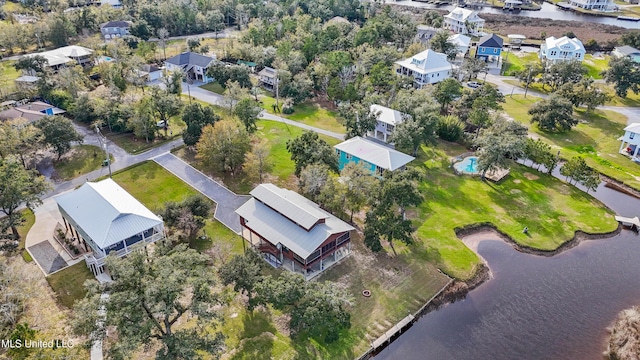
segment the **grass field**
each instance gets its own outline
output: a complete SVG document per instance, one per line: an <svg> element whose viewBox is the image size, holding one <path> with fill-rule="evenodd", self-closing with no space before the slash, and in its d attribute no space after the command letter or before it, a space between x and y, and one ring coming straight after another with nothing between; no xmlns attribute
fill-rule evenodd
<svg viewBox="0 0 640 360"><path fill-rule="evenodd" d="M344 133L346 131L344 126L335 111L328 110L315 103L305 102L305 103L294 105L294 112L291 114L277 113L277 115L312 126L331 131L340 133ZM263 107L267 112L274 113L272 106L275 102L275 98L268 96L263 96L260 98L263 103Z"/></svg>
<svg viewBox="0 0 640 360"><path fill-rule="evenodd" d="M14 80L21 76L20 72L14 68L15 61L11 60L0 63L0 96L5 96L3 95L9 94L15 91L15 84Z"/></svg>
<svg viewBox="0 0 640 360"><path fill-rule="evenodd" d="M588 70L587 76L591 77L594 79L602 79L601 73L608 68L609 58L609 55L597 58L590 54L586 54L584 59L583 64Z"/></svg>
<svg viewBox="0 0 640 360"><path fill-rule="evenodd" d="M624 115L611 111L598 110L591 114L586 113L582 108L574 113L581 121L578 125L568 132L560 133L550 133L539 130L537 126L530 124L530 117L527 113L530 106L538 99L531 97L525 99L519 95L515 95L511 98L507 97L507 101L503 106L506 112L513 118L529 127L529 132L539 137L560 151L563 158L568 159L577 155L584 157L588 165L606 175L621 181L634 188L640 189L640 166L634 163L624 156L618 153L620 142L616 139L625 134L623 130L626 125L627 119Z"/></svg>
<svg viewBox="0 0 640 360"><path fill-rule="evenodd" d="M254 135L256 139L267 139L270 152L266 162L272 164L265 179L280 186L287 186L295 183L294 175L295 167L294 162L290 159L290 155L286 148L286 142L302 134L304 130L297 127L273 121L263 120L258 120L257 125L258 129ZM258 179L248 179L245 173L240 173L233 177L227 173L221 173L205 168L203 164L196 158L194 153L184 148L176 151L176 155L180 157L198 169L211 176L218 179L234 192L238 194L248 194L253 188ZM322 135L319 136L333 146L340 142L333 138Z"/></svg>
<svg viewBox="0 0 640 360"><path fill-rule="evenodd" d="M481 181L476 177L456 176L449 170L450 156L462 153L466 149L450 146L446 151L424 148L418 161L426 171L427 177L421 187L426 201L419 207L415 222L418 226L417 235L421 241L417 246L406 251L423 251L424 259L437 264L442 270L455 277L467 279L478 260L475 254L459 241L454 232L454 228L476 223L490 222L522 245L544 250L552 250L573 237L574 231L579 229L590 232L599 233L613 231L617 226L612 213L589 195L550 176L519 165L512 166L510 175L499 184ZM524 226L529 228L529 234L521 233Z"/></svg>
<svg viewBox="0 0 640 360"><path fill-rule="evenodd" d="M63 155L60 161L54 163L54 167L59 177L64 181L72 179L78 176L101 168L103 162L106 158L104 151L98 147L93 145L81 145L75 146L67 154ZM110 156L112 162L114 156Z"/></svg>
<svg viewBox="0 0 640 360"><path fill-rule="evenodd" d="M86 280L95 279L95 278L84 262L80 262L51 275L46 278L49 284L56 294L60 303L68 308L72 308L75 301L81 299L86 295L86 291L83 285Z"/></svg>
<svg viewBox="0 0 640 360"><path fill-rule="evenodd" d="M219 83L215 82L210 82L212 83L208 83L201 86L200 87L204 89L218 94L223 95L225 90Z"/></svg>
<svg viewBox="0 0 640 360"><path fill-rule="evenodd" d="M525 65L529 63L533 63L540 62L537 53L515 52L502 52L501 55L504 61L503 66L504 68L503 75L508 76L515 76L519 72L523 70Z"/></svg>
<svg viewBox="0 0 640 360"><path fill-rule="evenodd" d="M31 228L35 222L35 214L29 209L23 210L23 214L25 221L18 229L19 234L20 236L20 240L19 244L18 251L20 251L23 258L25 262L29 262L33 261L31 256L25 249L25 245L26 237Z"/></svg>

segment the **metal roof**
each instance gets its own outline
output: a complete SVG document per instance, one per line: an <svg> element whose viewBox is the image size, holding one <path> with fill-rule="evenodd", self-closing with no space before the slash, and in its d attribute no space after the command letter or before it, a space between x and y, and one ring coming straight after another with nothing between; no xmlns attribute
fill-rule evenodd
<svg viewBox="0 0 640 360"><path fill-rule="evenodd" d="M640 50L637 49L627 45L625 45L623 46L614 47L616 48L614 50L619 53L625 55L639 54L640 52Z"/></svg>
<svg viewBox="0 0 640 360"><path fill-rule="evenodd" d="M99 182L88 182L72 192L55 197L58 206L66 212L91 239L97 245L103 249L140 233L162 223L162 220L111 179L106 179Z"/></svg>
<svg viewBox="0 0 640 360"><path fill-rule="evenodd" d="M296 193L285 189L279 189L282 193L294 194L301 198L298 202L303 202L312 207L325 214L325 222L316 225L308 231L306 231L291 220L254 198L251 199L235 211L240 216L245 219L246 225L258 234L270 242L275 245L280 244L286 247L302 258L307 258L326 240L332 235L353 230L355 229L348 224L318 207L318 205Z"/></svg>
<svg viewBox="0 0 640 360"><path fill-rule="evenodd" d="M575 38L568 38L566 35L560 38L556 38L552 36L545 39L544 44L547 50L555 48L559 49L564 46L569 45L573 51L585 51L584 47L582 43L579 39Z"/></svg>
<svg viewBox="0 0 640 360"><path fill-rule="evenodd" d="M395 63L416 72L422 74L447 70L452 70L453 66L447 59L446 55L429 49L413 56L413 57L398 61Z"/></svg>
<svg viewBox="0 0 640 360"><path fill-rule="evenodd" d="M307 230L314 226L319 221L327 218L329 214L321 210L316 204L312 203L302 196L292 191L279 188L272 184L260 184L249 193L258 200Z"/></svg>
<svg viewBox="0 0 640 360"><path fill-rule="evenodd" d="M355 137L334 146L337 149L381 168L392 171L398 169L415 159L414 157L408 155L388 147L360 137Z"/></svg>
<svg viewBox="0 0 640 360"><path fill-rule="evenodd" d="M370 112L374 113L378 113L377 120L378 120L387 124L393 125L397 125L402 122L408 115L404 114L399 111L383 106L375 104L370 105Z"/></svg>
<svg viewBox="0 0 640 360"><path fill-rule="evenodd" d="M479 47L502 48L503 46L503 39L497 35L495 34L489 34L484 36L479 40L478 45Z"/></svg>

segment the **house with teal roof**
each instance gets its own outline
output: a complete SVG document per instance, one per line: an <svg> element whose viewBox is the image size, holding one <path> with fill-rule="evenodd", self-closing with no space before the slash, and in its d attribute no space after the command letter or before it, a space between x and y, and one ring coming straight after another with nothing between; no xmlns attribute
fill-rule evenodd
<svg viewBox="0 0 640 360"><path fill-rule="evenodd" d="M389 147L368 139L359 137L354 137L334 146L339 159L339 167L341 171L348 163L364 164L365 167L371 171L372 175L381 177L385 171L394 171L404 169L406 165L416 158Z"/></svg>

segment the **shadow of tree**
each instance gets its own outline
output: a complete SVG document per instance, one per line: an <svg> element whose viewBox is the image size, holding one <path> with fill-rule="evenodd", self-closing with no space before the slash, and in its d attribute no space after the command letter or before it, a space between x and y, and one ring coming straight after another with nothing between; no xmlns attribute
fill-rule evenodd
<svg viewBox="0 0 640 360"><path fill-rule="evenodd" d="M242 323L243 328L239 335L241 341L236 352L231 359L237 360L241 359L262 360L268 360L273 358L272 353L275 335L278 331L273 324L271 313L267 310L263 309L257 309L252 312L247 312L243 314Z"/></svg>

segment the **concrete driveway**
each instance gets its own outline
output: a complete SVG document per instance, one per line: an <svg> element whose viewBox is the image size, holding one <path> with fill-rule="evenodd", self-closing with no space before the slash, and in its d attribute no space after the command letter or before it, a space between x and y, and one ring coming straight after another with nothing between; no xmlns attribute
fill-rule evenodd
<svg viewBox="0 0 640 360"><path fill-rule="evenodd" d="M236 194L231 191L174 155L170 153L166 153L152 159L157 163L187 183L204 195L216 203L216 207L214 217L216 219L236 233L240 233L241 229L239 217L234 211L250 199L250 196Z"/></svg>

